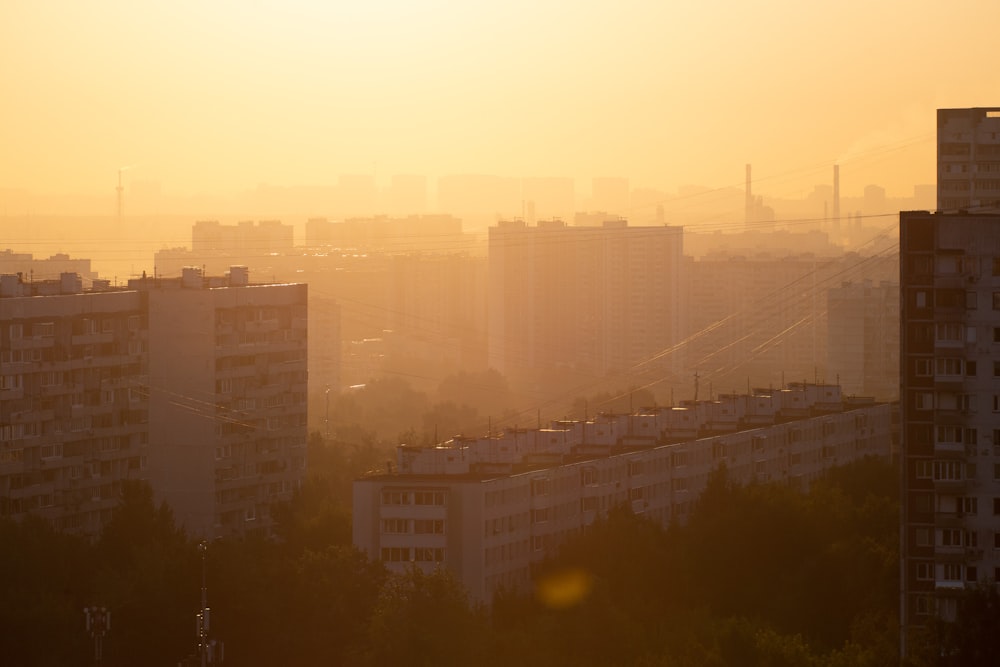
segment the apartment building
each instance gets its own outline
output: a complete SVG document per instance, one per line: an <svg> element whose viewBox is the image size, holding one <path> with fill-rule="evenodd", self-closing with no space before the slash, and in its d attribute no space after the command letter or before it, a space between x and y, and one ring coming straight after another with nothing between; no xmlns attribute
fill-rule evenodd
<svg viewBox="0 0 1000 667"><path fill-rule="evenodd" d="M987 580L1000 580L1000 214L905 212L900 214L901 343L900 348L901 404L901 437L903 458L901 643L905 654L910 631L925 624L934 613L948 619L955 616L958 595L968 586Z"/></svg>
<svg viewBox="0 0 1000 667"><path fill-rule="evenodd" d="M847 282L827 290L827 375L839 384L848 395L865 395L888 401L897 400L899 391L899 286L897 282L883 281L877 284L869 280L858 282Z"/></svg>
<svg viewBox="0 0 1000 667"><path fill-rule="evenodd" d="M85 291L78 276L65 273L60 280L29 284L16 276L0 276L0 484L0 515L17 517L32 513L45 517L61 529L94 535L110 518L125 480L149 480L157 499L167 502L190 535L205 537L269 532L271 505L289 499L304 475L306 434L306 285L251 284L246 270L235 266L226 277L208 278L192 267L177 279L133 279L127 288L112 288L105 283Z"/></svg>
<svg viewBox="0 0 1000 667"><path fill-rule="evenodd" d="M985 108L941 109L937 110L937 154L938 188L937 209L945 211L967 210L974 212L984 212L1000 209L1000 107Z"/></svg>
<svg viewBox="0 0 1000 667"><path fill-rule="evenodd" d="M600 226L569 226L555 219L532 225L516 220L504 221L489 229L488 345L490 366L512 378L543 386L564 371L595 377L619 375L637 376L641 369L674 369L677 355L654 359L657 354L679 342L684 326L684 295L681 283L683 229L669 226L632 227L624 220L606 221Z"/></svg>
<svg viewBox="0 0 1000 667"><path fill-rule="evenodd" d="M675 407L646 408L627 415L602 415L583 421L555 421L546 428L512 429L478 438L456 438L432 447L398 446L395 468L354 482L354 545L398 572L412 563L423 568L448 567L463 584L473 600L489 604L498 589L517 589L530 585L531 566L551 554L564 540L621 504L666 526L670 521L685 521L713 471L724 465L736 481L779 481L804 489L826 469L866 456L890 456L892 422L890 405L844 399L838 386L795 383L782 390L758 390L746 395L726 394L713 401L689 401Z"/></svg>

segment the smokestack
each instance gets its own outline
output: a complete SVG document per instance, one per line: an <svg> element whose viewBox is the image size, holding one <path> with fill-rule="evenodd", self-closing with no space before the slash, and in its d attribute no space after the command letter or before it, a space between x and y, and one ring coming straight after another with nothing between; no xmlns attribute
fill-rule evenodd
<svg viewBox="0 0 1000 667"><path fill-rule="evenodd" d="M745 200L745 224L749 226L752 221L753 203L753 199L751 189L751 164L747 163L745 169L746 169Z"/></svg>
<svg viewBox="0 0 1000 667"><path fill-rule="evenodd" d="M833 200L832 215L835 226L839 227L840 217L840 201L839 178L839 165L833 165Z"/></svg>

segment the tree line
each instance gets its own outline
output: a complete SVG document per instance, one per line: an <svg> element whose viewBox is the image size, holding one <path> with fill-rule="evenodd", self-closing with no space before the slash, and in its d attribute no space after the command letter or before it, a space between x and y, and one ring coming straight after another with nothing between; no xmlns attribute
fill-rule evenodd
<svg viewBox="0 0 1000 667"><path fill-rule="evenodd" d="M314 436L310 442L310 477L294 500L278 512L275 539L214 540L205 557L212 636L225 642L226 663L250 667L268 665L580 665L709 666L718 665L835 667L897 665L898 501L895 469L874 458L833 470L804 494L777 484L736 485L721 469L712 479L685 526L662 527L622 507L573 538L535 570L535 590L499 592L490 610L472 605L461 586L446 571L391 573L350 546L350 481L381 455L370 443L328 442ZM113 624L104 641L103 665L176 665L195 652L195 614L200 605L201 559L196 543L178 529L168 508L155 505L148 485L127 484L120 507L96 541L57 533L39 519L0 522L0 653L6 666L94 664L93 642L85 630L83 607L98 605L111 610ZM989 655L1000 625L996 593L971 591L961 625L941 625L928 634L927 649L911 665L977 664L975 655Z"/></svg>

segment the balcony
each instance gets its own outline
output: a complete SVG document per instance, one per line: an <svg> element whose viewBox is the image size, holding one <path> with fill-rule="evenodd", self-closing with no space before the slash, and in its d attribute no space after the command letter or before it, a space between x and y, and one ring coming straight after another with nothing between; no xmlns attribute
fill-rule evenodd
<svg viewBox="0 0 1000 667"><path fill-rule="evenodd" d="M935 526L942 528L959 528L964 526L965 522L965 515L963 512L953 511L950 512L940 511L935 513Z"/></svg>
<svg viewBox="0 0 1000 667"><path fill-rule="evenodd" d="M966 491L973 487L975 483L974 479L963 478L965 479L936 479L933 481L936 494L941 494L956 495Z"/></svg>
<svg viewBox="0 0 1000 667"><path fill-rule="evenodd" d="M935 561L945 563L965 562L967 559L966 548L961 546L943 546L939 545L935 547Z"/></svg>
<svg viewBox="0 0 1000 667"><path fill-rule="evenodd" d="M952 442L935 442L934 449L934 454L939 457L944 458L965 458L966 454L966 448L964 444Z"/></svg>

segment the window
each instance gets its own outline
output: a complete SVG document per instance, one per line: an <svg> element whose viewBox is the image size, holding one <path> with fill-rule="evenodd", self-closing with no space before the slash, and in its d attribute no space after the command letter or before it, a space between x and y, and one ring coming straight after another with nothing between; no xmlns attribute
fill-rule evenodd
<svg viewBox="0 0 1000 667"><path fill-rule="evenodd" d="M21 339L23 336L23 325L20 323L9 324L9 334L11 339L14 340Z"/></svg>
<svg viewBox="0 0 1000 667"><path fill-rule="evenodd" d="M933 580L934 576L933 569L933 563L929 562L915 562L916 578L918 580Z"/></svg>
<svg viewBox="0 0 1000 667"><path fill-rule="evenodd" d="M940 343L961 343L964 339L964 332L962 323L946 322L936 323L935 330L936 341Z"/></svg>
<svg viewBox="0 0 1000 667"><path fill-rule="evenodd" d="M940 535L940 546L951 547L962 546L962 531L958 529L942 529Z"/></svg>
<svg viewBox="0 0 1000 667"><path fill-rule="evenodd" d="M914 394L915 402L915 410L933 410L934 406L934 397L932 392L918 392Z"/></svg>
<svg viewBox="0 0 1000 667"><path fill-rule="evenodd" d="M993 342L996 343L1000 343L1000 327L993 327L992 332L993 330Z"/></svg>
<svg viewBox="0 0 1000 667"><path fill-rule="evenodd" d="M916 376L921 377L928 377L933 375L932 359L927 358L918 358L914 360L914 371Z"/></svg>
<svg viewBox="0 0 1000 667"><path fill-rule="evenodd" d="M960 497L958 500L958 511L963 514L970 515L974 515L977 513L978 505L978 498L974 497Z"/></svg>
<svg viewBox="0 0 1000 667"><path fill-rule="evenodd" d="M935 359L935 374L938 376L955 376L962 375L964 371L963 364L963 360L959 358L943 357Z"/></svg>
<svg viewBox="0 0 1000 667"><path fill-rule="evenodd" d="M444 521L439 519L438 520L424 519L414 520L414 532L417 534L444 534Z"/></svg>
<svg viewBox="0 0 1000 667"><path fill-rule="evenodd" d="M388 518L382 520L382 532L392 534L405 534L409 532L409 522L407 519L397 518Z"/></svg>
<svg viewBox="0 0 1000 667"><path fill-rule="evenodd" d="M919 291L915 293L915 306L918 308L925 308L927 305L927 293L923 291Z"/></svg>
<svg viewBox="0 0 1000 667"><path fill-rule="evenodd" d="M383 491L381 495L383 505L410 505L410 495L408 492L394 491Z"/></svg>
<svg viewBox="0 0 1000 667"><path fill-rule="evenodd" d="M973 582L978 581L978 567L970 565L966 567L966 581Z"/></svg>
<svg viewBox="0 0 1000 667"><path fill-rule="evenodd" d="M42 322L40 323L34 323L31 328L32 336L37 338L42 337L53 337L55 330L55 322Z"/></svg>
<svg viewBox="0 0 1000 667"><path fill-rule="evenodd" d="M1000 292L996 291L992 293L992 306L994 310L1000 310Z"/></svg>
<svg viewBox="0 0 1000 667"><path fill-rule="evenodd" d="M932 599L926 596L920 596L916 598L916 615L930 615L932 608Z"/></svg>
<svg viewBox="0 0 1000 667"><path fill-rule="evenodd" d="M977 297L977 292L973 291L966 291L966 309L973 310L977 309L978 300Z"/></svg>
<svg viewBox="0 0 1000 667"><path fill-rule="evenodd" d="M992 395L992 412L1000 412L1000 395Z"/></svg>
<svg viewBox="0 0 1000 667"><path fill-rule="evenodd" d="M407 562L411 560L410 555L410 549L405 547L385 547L381 549L381 560L385 562Z"/></svg>
<svg viewBox="0 0 1000 667"><path fill-rule="evenodd" d="M0 390L14 390L22 388L23 384L23 375L4 375L0 377Z"/></svg>
<svg viewBox="0 0 1000 667"><path fill-rule="evenodd" d="M444 561L444 550L441 548L414 548L414 560L418 562L432 562L439 563Z"/></svg>
<svg viewBox="0 0 1000 667"><path fill-rule="evenodd" d="M549 520L549 508L541 508L532 510L532 523L540 523L545 522Z"/></svg>
<svg viewBox="0 0 1000 667"><path fill-rule="evenodd" d="M977 360L967 360L965 364L966 370L966 375L972 377L977 375Z"/></svg>
<svg viewBox="0 0 1000 667"><path fill-rule="evenodd" d="M445 505L445 493L441 491L418 491L413 493L414 504L419 505L426 505L441 506Z"/></svg>
<svg viewBox="0 0 1000 667"><path fill-rule="evenodd" d="M549 480L545 478L531 479L531 496L546 496L549 492Z"/></svg>
<svg viewBox="0 0 1000 667"><path fill-rule="evenodd" d="M915 477L918 479L931 479L933 475L933 470L932 461L925 459L915 461Z"/></svg>
<svg viewBox="0 0 1000 667"><path fill-rule="evenodd" d="M930 529L926 528L917 528L915 531L915 542L918 547L927 547L932 546L931 535Z"/></svg>
<svg viewBox="0 0 1000 667"><path fill-rule="evenodd" d="M941 461L934 461L934 480L939 481L959 481L963 479L962 461Z"/></svg>
<svg viewBox="0 0 1000 667"><path fill-rule="evenodd" d="M1000 498L994 497L993 500L993 515L1000 515Z"/></svg>

